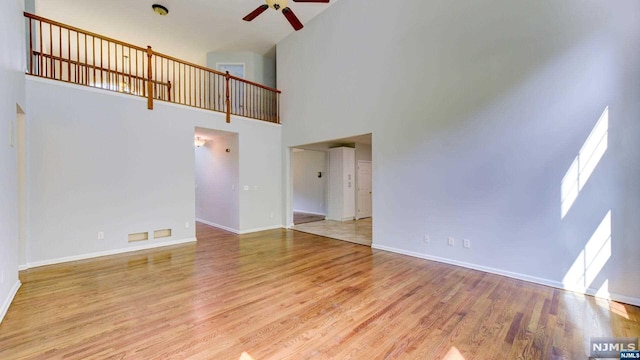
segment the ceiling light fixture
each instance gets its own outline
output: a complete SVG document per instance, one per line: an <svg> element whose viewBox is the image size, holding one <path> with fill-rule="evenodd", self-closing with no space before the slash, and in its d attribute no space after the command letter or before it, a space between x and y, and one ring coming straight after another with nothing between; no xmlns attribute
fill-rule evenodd
<svg viewBox="0 0 640 360"><path fill-rule="evenodd" d="M266 0L268 6L276 10L280 9L281 8L286 8L288 3L288 0Z"/></svg>
<svg viewBox="0 0 640 360"><path fill-rule="evenodd" d="M200 147L204 145L208 140L200 137L196 137L194 140L194 144L196 147Z"/></svg>
<svg viewBox="0 0 640 360"><path fill-rule="evenodd" d="M169 12L168 8L165 7L165 6L158 4L153 4L152 7L153 11L162 16L166 16Z"/></svg>

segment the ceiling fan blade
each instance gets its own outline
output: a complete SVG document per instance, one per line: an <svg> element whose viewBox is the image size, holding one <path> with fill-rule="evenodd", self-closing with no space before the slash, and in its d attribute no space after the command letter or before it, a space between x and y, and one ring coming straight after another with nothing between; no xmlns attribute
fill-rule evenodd
<svg viewBox="0 0 640 360"><path fill-rule="evenodd" d="M257 17L259 15L269 8L269 6L265 4L263 4L247 15L242 19L246 21L251 21Z"/></svg>
<svg viewBox="0 0 640 360"><path fill-rule="evenodd" d="M330 0L292 0L295 2L300 2L317 3L329 3Z"/></svg>
<svg viewBox="0 0 640 360"><path fill-rule="evenodd" d="M289 7L282 8L282 12L294 29L297 31L303 28L302 24L293 12Z"/></svg>

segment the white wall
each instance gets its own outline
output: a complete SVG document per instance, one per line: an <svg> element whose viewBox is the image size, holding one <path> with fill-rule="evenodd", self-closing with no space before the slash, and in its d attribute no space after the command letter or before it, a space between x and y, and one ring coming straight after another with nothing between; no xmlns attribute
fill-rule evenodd
<svg viewBox="0 0 640 360"><path fill-rule="evenodd" d="M203 137L209 140L204 146L195 148L196 210L196 218L200 221L218 226L239 233L240 222L239 215L239 168L238 134L230 134L222 135L218 134ZM204 131L198 128L198 133ZM227 148L231 152L226 152Z"/></svg>
<svg viewBox="0 0 640 360"><path fill-rule="evenodd" d="M640 305L640 287L637 282L640 226L636 216L640 211L639 123L640 113L640 55L639 2L632 0L597 1L589 0L518 2L502 0L483 0L470 3L410 0L391 7L381 0L352 0L335 4L278 45L278 84L282 92L283 147L373 132L373 169L374 247L465 265L557 286L573 287L566 277L577 260L584 259L587 242L610 209L612 224L611 255L588 285L590 293L607 287L615 298ZM567 216L560 218L561 181L606 106L610 106L609 147ZM472 249L462 249L460 239L471 239ZM453 248L446 245L448 235L458 240ZM431 236L431 244L423 243L425 233Z"/></svg>
<svg viewBox="0 0 640 360"><path fill-rule="evenodd" d="M29 204L28 262L32 265L100 253L126 250L136 246L188 240L194 237L195 206L194 127L201 127L239 133L240 183L252 185L251 191L240 192L240 231L282 226L279 211L281 207L281 175L275 170L281 167L281 128L277 125L233 117L231 124L226 124L224 114L189 108L155 101L155 111L146 110L145 99L29 77L27 81L27 98L30 111L28 124ZM173 237L140 243L127 243L127 233L173 228ZM101 231L105 232L105 240L98 240L96 234Z"/></svg>
<svg viewBox="0 0 640 360"><path fill-rule="evenodd" d="M17 140L17 104L26 110L24 98L24 75L25 63L23 11L22 1L14 0L8 0L0 14L0 80L0 135L0 322L1 322L19 285L18 272L18 183L17 142L12 147L10 141L12 130L14 139Z"/></svg>
<svg viewBox="0 0 640 360"><path fill-rule="evenodd" d="M293 192L293 207L294 211L298 211L326 215L327 207L326 209L327 183L328 176L327 169L327 153L320 151L316 151L307 150L301 151L293 152L292 156ZM318 179L318 172L322 172L322 177Z"/></svg>

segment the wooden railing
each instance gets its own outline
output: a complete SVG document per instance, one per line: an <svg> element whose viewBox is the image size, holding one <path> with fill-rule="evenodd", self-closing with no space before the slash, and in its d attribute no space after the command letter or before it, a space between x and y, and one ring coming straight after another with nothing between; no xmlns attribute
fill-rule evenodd
<svg viewBox="0 0 640 360"><path fill-rule="evenodd" d="M166 55L154 52L150 46L143 48L73 27L28 13L24 13L29 28L28 52L29 50L28 71L30 75L139 96L147 98L148 108L152 111L154 99L204 109L226 113L228 123L232 114L279 124L279 90L256 83Z"/></svg>

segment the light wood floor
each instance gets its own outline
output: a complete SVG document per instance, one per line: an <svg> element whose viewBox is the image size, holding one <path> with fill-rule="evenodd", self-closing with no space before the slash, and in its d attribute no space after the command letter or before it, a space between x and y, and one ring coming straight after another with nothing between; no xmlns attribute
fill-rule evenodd
<svg viewBox="0 0 640 360"><path fill-rule="evenodd" d="M640 332L640 309L632 306L597 301L593 298L480 272L371 249L367 247L294 231L276 230L239 236L198 224L199 243L33 269L20 274L23 284L0 327L0 359L185 359L375 359L379 358L436 359L586 359L589 338L593 336L637 336Z"/></svg>

